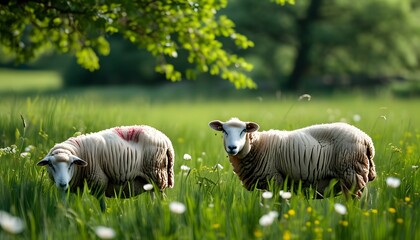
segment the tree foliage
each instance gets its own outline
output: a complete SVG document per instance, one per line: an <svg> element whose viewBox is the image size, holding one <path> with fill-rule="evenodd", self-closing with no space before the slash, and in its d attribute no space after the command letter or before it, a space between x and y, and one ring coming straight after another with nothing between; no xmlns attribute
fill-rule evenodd
<svg viewBox="0 0 420 240"><path fill-rule="evenodd" d="M212 75L217 75L231 82L238 88L252 88L256 87L255 83L245 74L252 69L252 65L240 57L225 50L220 39L230 39L237 48L244 49L254 46L253 42L243 35L235 31L235 24L227 16L218 14L219 10L226 8L227 0L197 0L193 1L173 0L124 0L120 1L106 0L101 1L93 0L76 0L72 1L62 0L43 0L39 1L31 0L13 0L11 1L0 1L0 52L19 63L26 62L37 57L41 54L52 50L62 53L69 53L75 55L79 64L92 71L99 68L98 54L108 55L111 50L107 39L110 35L118 33L138 47L146 49L155 56L157 60L156 71L165 75L167 79L175 81L185 78L194 78L198 72L207 72ZM186 59L191 66L181 73L170 63L170 59L177 59L181 55L186 55L181 59ZM284 4L286 0L277 1Z"/></svg>

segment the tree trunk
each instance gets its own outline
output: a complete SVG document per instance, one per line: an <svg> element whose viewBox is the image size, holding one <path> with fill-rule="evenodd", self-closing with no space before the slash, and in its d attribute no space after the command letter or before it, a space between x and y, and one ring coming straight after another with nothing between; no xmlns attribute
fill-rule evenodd
<svg viewBox="0 0 420 240"><path fill-rule="evenodd" d="M310 66L310 62L309 55L313 46L314 41L312 37L312 24L317 21L320 17L320 9L322 5L323 0L311 0L306 12L306 16L302 19L298 21L298 42L299 44L293 70L292 71L284 87L288 90L298 90L301 84L303 77Z"/></svg>

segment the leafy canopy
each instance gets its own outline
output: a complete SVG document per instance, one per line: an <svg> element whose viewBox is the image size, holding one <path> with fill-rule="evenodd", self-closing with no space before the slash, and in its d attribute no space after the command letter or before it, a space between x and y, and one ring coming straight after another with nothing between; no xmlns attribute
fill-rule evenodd
<svg viewBox="0 0 420 240"><path fill-rule="evenodd" d="M132 43L152 53L157 59L156 71L165 74L166 78L175 81L185 78L190 79L195 78L198 72L207 72L230 81L238 88L252 88L256 87L255 83L245 74L252 69L252 65L243 59L226 51L223 47L221 39L230 39L238 48L245 49L253 46L253 42L235 31L235 25L227 16L218 14L219 10L225 8L228 0L197 0L193 1L173 0L125 0L121 1L105 0L76 0L72 1L62 0L21 1L15 0L6 2L0 2L0 52L19 63L27 62L48 51L56 51L62 53L69 53L75 55L79 64L92 71L99 69L98 54L108 55L110 51L110 46L106 37L113 34L120 34ZM175 59L185 59L192 66L182 73L170 63ZM282 4L290 0L278 0L274 2Z"/></svg>

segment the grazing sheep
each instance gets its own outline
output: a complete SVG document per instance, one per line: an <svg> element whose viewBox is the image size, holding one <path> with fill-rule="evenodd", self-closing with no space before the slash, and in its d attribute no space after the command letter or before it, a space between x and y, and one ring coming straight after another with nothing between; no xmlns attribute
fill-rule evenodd
<svg viewBox="0 0 420 240"><path fill-rule="evenodd" d="M162 192L165 188L174 186L174 151L171 142L168 137L161 132L149 126L138 126L116 127L98 132L71 138L54 146L43 160L38 162L37 166L46 166L50 177L60 191L65 192L69 187L71 192L75 192L78 188L82 189L85 181L90 190L99 199L102 212L106 209L104 197L113 197L119 194L123 197L131 197L144 192L143 185L153 182Z"/></svg>
<svg viewBox="0 0 420 240"><path fill-rule="evenodd" d="M356 127L343 123L320 124L292 131L285 131L273 130L258 132L259 125L252 122L243 122L235 117L226 122L216 120L209 123L210 128L224 133L224 147L229 156L234 171L238 176L246 189L251 190L256 187L262 189L267 189L269 180L274 179L281 187L284 183L286 178L295 183L301 181L303 188L313 187L316 191L318 198L323 198L332 180L336 179L340 184L335 189L334 195L342 190L346 195L355 194L359 199L368 181L372 181L376 176L375 166L373 161L374 153L374 148L371 138Z"/></svg>

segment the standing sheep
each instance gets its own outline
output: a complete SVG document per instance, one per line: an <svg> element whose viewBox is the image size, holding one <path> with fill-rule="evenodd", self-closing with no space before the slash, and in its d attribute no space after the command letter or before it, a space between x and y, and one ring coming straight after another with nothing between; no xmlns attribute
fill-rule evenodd
<svg viewBox="0 0 420 240"><path fill-rule="evenodd" d="M71 192L75 192L78 188L82 190L85 181L90 189L100 202L101 211L105 211L106 207L104 197L113 197L120 193L122 197L131 197L144 192L143 186L153 182L162 191L168 187L172 188L174 184L174 151L171 142L168 137L161 132L149 126L136 126L116 127L98 132L71 138L54 146L43 160L38 162L37 166L46 166L50 177L60 191L65 192L69 187Z"/></svg>
<svg viewBox="0 0 420 240"><path fill-rule="evenodd" d="M343 123L336 123L315 125L292 131L285 131L273 130L258 132L259 125L252 122L243 122L235 117L226 122L216 120L209 123L210 128L224 133L224 147L229 156L234 171L238 176L246 189L251 190L256 187L262 189L267 189L269 180L274 179L281 187L287 177L292 182L301 182L304 188L313 187L317 193L317 198L323 198L332 180L337 179L342 189L334 189L337 193L341 190L347 195L353 192L359 199L368 181L374 180L376 176L375 166L373 161L374 155L374 148L371 138L359 129L353 126Z"/></svg>

